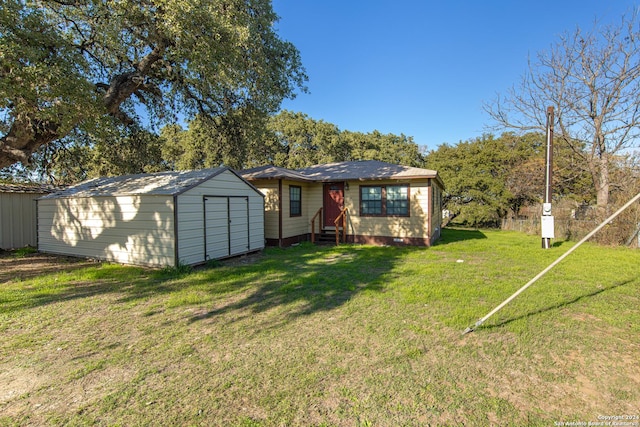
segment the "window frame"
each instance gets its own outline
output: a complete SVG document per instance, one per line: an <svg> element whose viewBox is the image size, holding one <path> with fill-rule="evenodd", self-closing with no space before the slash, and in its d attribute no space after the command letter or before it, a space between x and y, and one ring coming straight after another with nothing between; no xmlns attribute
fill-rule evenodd
<svg viewBox="0 0 640 427"><path fill-rule="evenodd" d="M406 183L400 184L390 184L368 185L360 185L359 192L359 216L364 217L404 217L402 218L410 217L411 210L410 197L410 184ZM387 199L387 187L401 187L406 188L407 197L406 198L407 210L406 214L387 214L388 202L391 201ZM363 213L363 202L367 202L363 198L363 190L368 188L380 188L381 198L380 197L381 209L379 214ZM390 199L395 200L403 201L405 199Z"/></svg>
<svg viewBox="0 0 640 427"><path fill-rule="evenodd" d="M302 187L294 185L289 185L289 217L302 217ZM295 200L292 196L292 190L298 190L299 199ZM294 205L297 201L297 211L294 211Z"/></svg>

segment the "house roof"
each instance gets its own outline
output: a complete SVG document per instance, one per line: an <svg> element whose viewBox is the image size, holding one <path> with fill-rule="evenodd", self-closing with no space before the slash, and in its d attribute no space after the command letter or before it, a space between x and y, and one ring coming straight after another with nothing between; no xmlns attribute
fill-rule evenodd
<svg viewBox="0 0 640 427"><path fill-rule="evenodd" d="M75 197L117 196L136 195L178 195L227 170L235 173L225 166L217 168L187 171L176 171L108 177L104 177L88 180L59 192L43 196L41 199Z"/></svg>
<svg viewBox="0 0 640 427"><path fill-rule="evenodd" d="M26 184L0 184L0 192L5 193L23 193L46 194L61 190L63 188L47 184Z"/></svg>
<svg viewBox="0 0 640 427"><path fill-rule="evenodd" d="M389 179L394 180L405 179L434 178L443 186L442 182L436 171L427 169L399 165L373 160L357 161L340 162L318 165L296 170L292 170L268 165L243 171L241 173L246 180L267 179L287 179L300 181L313 182L347 181L352 180L380 180Z"/></svg>
<svg viewBox="0 0 640 427"><path fill-rule="evenodd" d="M366 161L354 161L333 163L321 165L317 165L297 170L297 172L315 181L332 181L365 180L399 179L416 178L433 178L437 177L437 171L419 168L399 165L373 160Z"/></svg>
<svg viewBox="0 0 640 427"><path fill-rule="evenodd" d="M246 179L250 180L261 179L287 179L297 181L312 181L311 179L296 171L280 167L269 165L258 167L241 171L241 175Z"/></svg>

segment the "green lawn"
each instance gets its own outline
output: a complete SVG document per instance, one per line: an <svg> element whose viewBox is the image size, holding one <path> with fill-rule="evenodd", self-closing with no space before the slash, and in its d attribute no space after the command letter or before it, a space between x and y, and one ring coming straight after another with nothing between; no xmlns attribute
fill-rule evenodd
<svg viewBox="0 0 640 427"><path fill-rule="evenodd" d="M287 249L269 249L261 256L184 273L101 264L72 268L74 264L63 264L68 271L33 275L0 283L0 425L168 425L295 426L552 425L570 422L599 422L603 416L640 416L640 250L584 245L476 331L462 337L462 330L476 322L574 244L560 241L550 250L541 250L539 237L510 232L444 229L442 242L431 248L389 248L365 246L316 247L307 244Z"/></svg>

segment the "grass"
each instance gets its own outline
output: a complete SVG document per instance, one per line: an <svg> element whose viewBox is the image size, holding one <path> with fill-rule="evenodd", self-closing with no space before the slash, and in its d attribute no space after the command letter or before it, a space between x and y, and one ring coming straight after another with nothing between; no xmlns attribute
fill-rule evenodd
<svg viewBox="0 0 640 427"><path fill-rule="evenodd" d="M29 246L25 246L25 247L17 249L12 252L12 255L16 258L23 258L30 254L36 253L37 249L33 247Z"/></svg>
<svg viewBox="0 0 640 427"><path fill-rule="evenodd" d="M445 229L441 243L431 248L389 248L362 246L316 247L309 244L287 249L269 249L254 262L215 265L191 271L157 270L103 264L0 283L0 425L215 425L248 426L312 425L322 426L437 425L552 425L556 422L597 422L599 416L640 415L640 276L638 250L600 247L587 243L472 334L461 336L463 330L477 321L568 249L572 243L562 241L550 250L541 250L539 238L511 232Z"/></svg>

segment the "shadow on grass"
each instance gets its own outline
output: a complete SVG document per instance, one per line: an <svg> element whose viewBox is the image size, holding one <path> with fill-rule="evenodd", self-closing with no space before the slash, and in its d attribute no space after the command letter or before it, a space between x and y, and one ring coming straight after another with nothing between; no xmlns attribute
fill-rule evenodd
<svg viewBox="0 0 640 427"><path fill-rule="evenodd" d="M578 296L570 300L559 302L556 304L544 307L538 309L514 318L508 319L496 324L491 324L483 326L486 329L491 329L498 328L519 320L525 319L547 312L559 309L576 303L586 298L593 297L605 292L610 291L633 282L637 279L629 279L624 281L612 284L610 286L604 287L588 293Z"/></svg>
<svg viewBox="0 0 640 427"><path fill-rule="evenodd" d="M487 239L486 235L479 230L475 229L449 228L447 227L442 229L441 234L441 238L436 242L434 246L447 244L462 241L481 239Z"/></svg>
<svg viewBox="0 0 640 427"><path fill-rule="evenodd" d="M318 247L306 245L295 248L273 250L265 260L252 266L243 267L240 274L234 278L227 269L223 274L228 277L222 278L231 289L246 286L245 292L238 298L229 298L219 306L192 316L188 321L196 322L234 311L256 314L278 307L287 307L287 319L308 315L316 312L332 310L343 305L357 294L366 291L382 292L386 284L385 276L394 266L399 257L407 251L403 248L362 246ZM215 269L202 281L213 280L216 276Z"/></svg>
<svg viewBox="0 0 640 427"><path fill-rule="evenodd" d="M118 304L150 299L162 295L170 295L172 306L190 306L199 310L188 321L195 322L235 310L258 313L280 306L285 307L286 319L336 309L362 291L382 291L385 286L385 274L391 270L399 258L409 250L404 248L359 246L319 247L308 244L286 249L268 249L258 261L245 265L198 269L191 272L184 272L108 264L77 270L56 277L44 275L23 284L11 283L11 289L0 289L0 312L10 313L55 303L109 294L116 295ZM199 295L199 299L194 300L193 294Z"/></svg>
<svg viewBox="0 0 640 427"><path fill-rule="evenodd" d="M0 313L9 313L56 303L75 300L108 294L124 293L129 295L134 294L141 298L155 293L169 291L168 287L163 285L164 279L154 279L155 272L141 267L125 267L113 264L82 265L81 259L76 263L59 263L55 271L47 269L41 270L40 275L33 275L26 281L21 279L16 282L7 282L0 291Z"/></svg>

